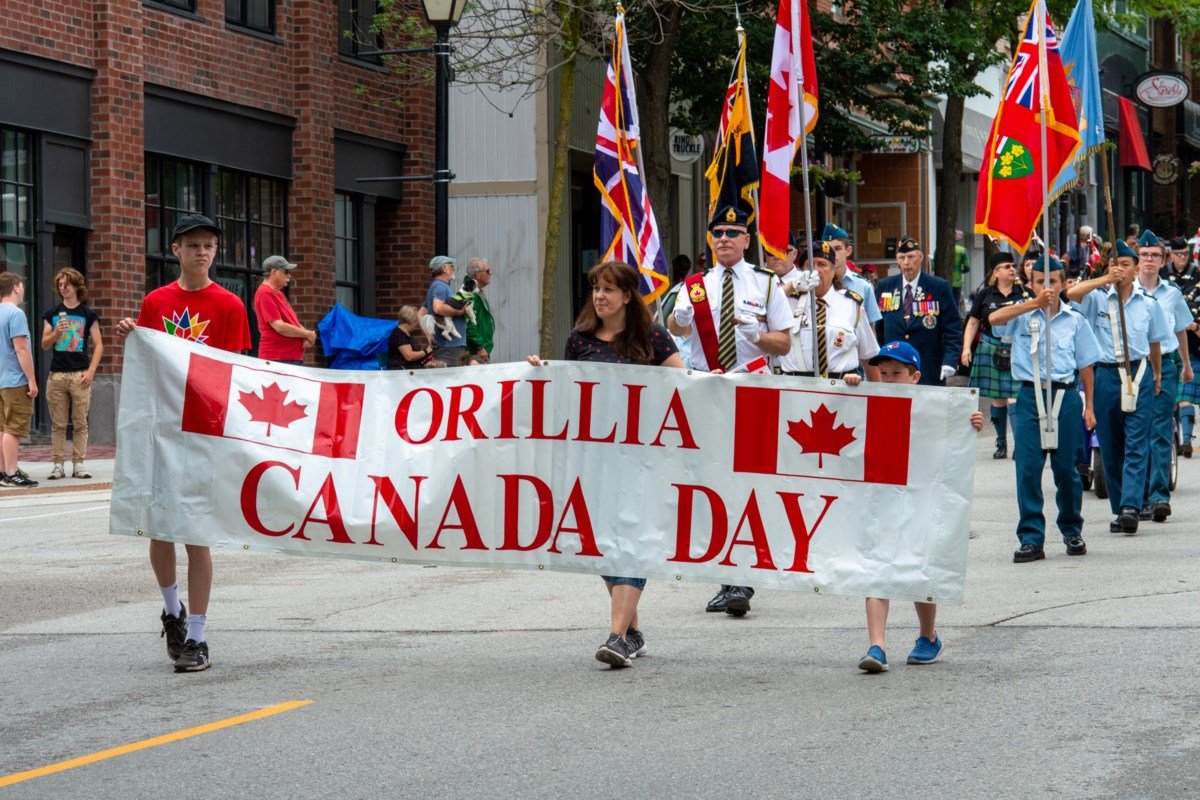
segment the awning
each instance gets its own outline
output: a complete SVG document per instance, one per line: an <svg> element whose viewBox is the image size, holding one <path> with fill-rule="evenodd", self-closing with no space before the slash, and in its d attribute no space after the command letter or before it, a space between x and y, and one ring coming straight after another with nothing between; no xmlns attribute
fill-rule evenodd
<svg viewBox="0 0 1200 800"><path fill-rule="evenodd" d="M962 128L963 172L979 172L982 167L983 154L992 123L992 117L965 107ZM933 112L933 140L935 169L941 169L943 164L943 143L944 116L940 109Z"/></svg>
<svg viewBox="0 0 1200 800"><path fill-rule="evenodd" d="M1200 149L1200 105L1194 101L1190 100L1185 100L1183 106L1184 124L1183 137L1186 142L1196 148Z"/></svg>
<svg viewBox="0 0 1200 800"><path fill-rule="evenodd" d="M1120 101L1119 119L1120 123L1119 162L1122 167L1139 169L1150 171L1151 167L1136 108L1129 99L1122 97Z"/></svg>

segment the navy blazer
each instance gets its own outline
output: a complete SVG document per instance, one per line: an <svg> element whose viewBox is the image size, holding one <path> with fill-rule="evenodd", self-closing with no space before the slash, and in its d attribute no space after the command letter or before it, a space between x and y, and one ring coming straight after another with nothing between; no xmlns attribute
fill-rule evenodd
<svg viewBox="0 0 1200 800"><path fill-rule="evenodd" d="M928 328L923 317L915 314L906 319L902 307L903 277L899 273L880 280L876 286L876 295L883 318L877 323L878 341L881 346L894 341L906 341L918 351L921 361L921 378L919 383L923 385L946 385L940 377L942 365L957 367L962 349L962 323L949 281L923 271L917 279L917 287L924 292L924 299L937 302L938 309L934 326ZM893 311L884 310L884 293L900 297L900 307Z"/></svg>

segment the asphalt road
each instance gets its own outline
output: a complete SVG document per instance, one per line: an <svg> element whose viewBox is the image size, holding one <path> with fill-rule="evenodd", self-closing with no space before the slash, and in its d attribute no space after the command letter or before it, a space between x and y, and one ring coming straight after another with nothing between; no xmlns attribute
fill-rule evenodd
<svg viewBox="0 0 1200 800"><path fill-rule="evenodd" d="M106 493L34 498L0 498L0 797L25 799L494 797L1161 798L1200 798L1200 712L1196 658L1200 613L1200 462L1184 462L1172 519L1132 537L1110 535L1106 500L1085 499L1087 557L1068 559L1056 543L1045 562L1014 566L1013 462L992 462L988 431L980 435L966 604L940 609L944 660L926 668L902 665L916 633L912 607L895 603L889 637L890 673L867 677L854 667L867 644L861 600L776 591L759 592L747 619L702 613L711 586L651 582L640 612L651 653L626 671L612 671L592 659L607 630L607 599L599 579L574 575L381 565L217 551L217 587L208 623L215 668L193 676L173 674L158 632L159 601L142 542L108 535ZM6 776L221 721L289 701L312 701L295 709L5 785Z"/></svg>

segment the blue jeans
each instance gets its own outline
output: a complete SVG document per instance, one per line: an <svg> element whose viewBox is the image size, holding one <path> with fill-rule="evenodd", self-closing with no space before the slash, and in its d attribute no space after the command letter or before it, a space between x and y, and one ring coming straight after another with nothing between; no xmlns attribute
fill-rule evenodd
<svg viewBox="0 0 1200 800"><path fill-rule="evenodd" d="M1176 360L1178 353L1162 357L1161 392L1154 397L1152 421L1150 431L1148 467L1146 476L1143 505L1170 500L1170 470L1175 404L1182 362Z"/></svg>
<svg viewBox="0 0 1200 800"><path fill-rule="evenodd" d="M1127 414L1121 411L1120 403L1121 383L1119 372L1116 368L1096 368L1095 373L1094 406L1097 423L1096 431L1107 481L1111 511L1116 515L1122 507L1141 508L1144 495L1150 433L1155 395L1152 369L1148 364L1139 387L1135 412Z"/></svg>
<svg viewBox="0 0 1200 800"><path fill-rule="evenodd" d="M639 590L643 590L646 584L646 579L625 577L601 576L603 580L610 584L612 587L623 585L631 586Z"/></svg>
<svg viewBox="0 0 1200 800"><path fill-rule="evenodd" d="M1063 400L1057 420L1058 434L1058 449L1051 451L1042 450L1034 387L1021 386L1010 417L1013 434L1017 500L1019 512L1017 535L1021 544L1029 544L1040 548L1044 546L1046 522L1043 512L1042 474L1048 453L1056 487L1057 525L1063 538L1081 536L1083 520L1081 515L1082 483L1075 464L1079 442L1082 436L1082 403L1077 388L1055 390L1054 394L1063 393Z"/></svg>

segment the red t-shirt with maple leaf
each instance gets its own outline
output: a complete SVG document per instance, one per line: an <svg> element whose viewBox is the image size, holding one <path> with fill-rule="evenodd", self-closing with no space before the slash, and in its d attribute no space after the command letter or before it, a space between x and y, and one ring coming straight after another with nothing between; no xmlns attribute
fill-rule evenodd
<svg viewBox="0 0 1200 800"><path fill-rule="evenodd" d="M149 293L144 300L137 321L138 326L163 331L171 335L231 352L248 351L251 347L248 318L244 304L237 296L213 282L202 290L186 291L175 281Z"/></svg>

